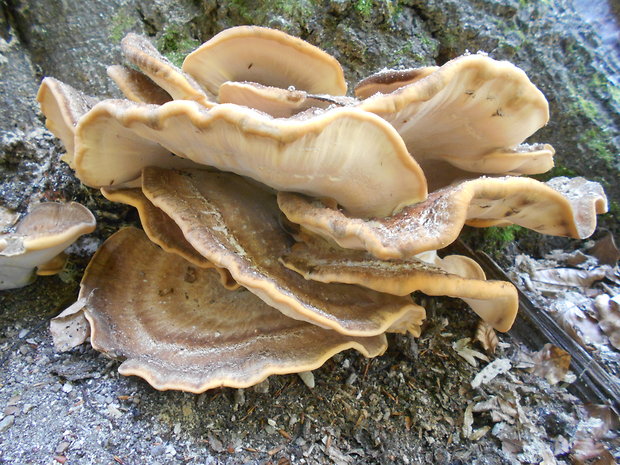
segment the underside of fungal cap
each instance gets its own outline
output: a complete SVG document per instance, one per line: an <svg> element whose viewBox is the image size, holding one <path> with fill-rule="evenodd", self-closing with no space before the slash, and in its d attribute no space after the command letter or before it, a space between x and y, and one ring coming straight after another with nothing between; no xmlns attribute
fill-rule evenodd
<svg viewBox="0 0 620 465"><path fill-rule="evenodd" d="M378 93L386 94L413 83L419 81L438 69L438 66L429 66L427 67L422 67L398 70L385 69L373 74L362 80L357 84L354 91L356 97L363 99L368 98Z"/></svg>
<svg viewBox="0 0 620 465"><path fill-rule="evenodd" d="M128 33L121 42L121 49L127 61L136 66L147 76L175 99L195 101L204 106L209 107L215 105L214 94L208 95L193 78L182 71L159 53L146 37L132 33Z"/></svg>
<svg viewBox="0 0 620 465"><path fill-rule="evenodd" d="M96 103L96 99L86 95L70 86L54 78L47 77L41 82L37 97L42 112L46 118L46 126L54 135L60 139L65 147L66 153L61 159L73 167L75 127L81 116L90 110Z"/></svg>
<svg viewBox="0 0 620 465"><path fill-rule="evenodd" d="M70 203L66 204L50 202L36 205L17 225L14 233L0 235L0 289L8 289L21 287L28 284L32 281L35 268L43 264L49 271L52 261L59 255L80 236L91 232L95 229L96 221L91 212L85 207L77 203ZM57 272L61 270L56 267Z"/></svg>
<svg viewBox="0 0 620 465"><path fill-rule="evenodd" d="M209 110L193 102L175 101L158 106L111 100L98 104L78 124L76 163L78 177L87 184L101 187L135 178L139 169L147 165L167 166L183 169L177 158L191 160L200 165L213 167L249 177L278 190L296 191L323 198L332 198L353 214L364 216L385 216L406 205L426 198L426 181L420 167L410 155L397 132L387 123L375 115L353 108L336 108L306 119L276 119L255 110L232 104L221 104ZM122 164L131 164L122 177L118 173ZM180 157L169 156L169 151Z"/></svg>
<svg viewBox="0 0 620 465"><path fill-rule="evenodd" d="M309 242L296 243L289 254L281 258L282 263L288 268L300 273L304 278L327 283L337 282L360 285L381 292L402 296L419 291L431 296L447 296L460 298L466 301L479 316L499 331L509 330L516 316L518 308L518 297L516 289L510 283L499 281L487 281L477 264L465 263L471 260L466 257L454 256L444 259L431 258L431 263L415 257L407 260L396 260L386 261L378 259L362 251L342 249L318 238Z"/></svg>
<svg viewBox="0 0 620 465"><path fill-rule="evenodd" d="M76 128L76 141L74 165L75 174L85 185L96 188L109 187L134 187L140 184L140 173L145 166L157 166L181 169L186 168L199 168L200 166L191 161L172 154L158 143L140 136L119 122L120 115L130 120L136 108L158 108L157 106L134 103L126 100L103 100L81 118Z"/></svg>
<svg viewBox="0 0 620 465"><path fill-rule="evenodd" d="M178 224L189 243L200 253L218 267L226 268L237 282L289 317L301 320L348 335L367 336L381 334L396 325L396 330L402 331L404 327L418 328L425 315L424 309L414 304L409 297L395 297L347 284L325 284L306 280L298 274L286 268L278 262L278 257L288 253L292 240L281 227L281 217L274 195L232 174L198 171L183 173L148 167L143 174L143 191L152 203L160 208Z"/></svg>
<svg viewBox="0 0 620 465"><path fill-rule="evenodd" d="M140 188L116 189L101 188L101 192L108 200L133 206L137 209L142 226L149 239L162 248L166 252L177 254L189 262L201 268L214 268L220 275L221 284L229 290L233 290L239 287L226 269L215 267L211 262L201 255L188 243L180 229L174 221L160 209L154 206L146 197Z"/></svg>
<svg viewBox="0 0 620 465"><path fill-rule="evenodd" d="M286 317L246 290L230 291L220 286L217 274L212 270L197 268L177 255L164 252L150 241L138 229L126 228L111 236L97 252L88 267L82 280L79 300L83 308L61 317L65 326L84 315L90 324L92 346L108 356L124 360L119 369L120 374L140 376L158 390L175 389L197 393L223 386L241 388L257 384L269 375L301 372L318 368L329 358L340 351L353 348L370 358L379 355L387 349L384 335L363 338L346 336Z"/></svg>
<svg viewBox="0 0 620 465"><path fill-rule="evenodd" d="M460 168L475 172L477 161L486 155L514 148L547 123L549 116L548 104L544 96L530 81L523 71L508 62L496 61L482 54L462 56L447 63L424 78L386 95L377 95L362 102L360 108L380 115L392 124L402 136L408 148L416 159L435 158L450 160L459 158ZM540 173L550 168L547 162L534 171L530 165L527 171ZM507 173L509 168L501 171Z"/></svg>
<svg viewBox="0 0 620 465"><path fill-rule="evenodd" d="M601 185L581 178L555 178L546 183L527 178L505 177L501 178L481 178L463 182L431 193L426 201L406 207L391 217L367 220L348 216L317 201L292 193L278 193L278 205L290 221L301 225L306 229L345 248L366 250L380 259L408 258L425 251L440 249L455 241L464 224L480 227L514 224L546 234L579 238L585 238L592 234L596 226L596 215L607 211L607 201Z"/></svg>
<svg viewBox="0 0 620 465"><path fill-rule="evenodd" d="M162 104L172 100L172 96L141 72L125 66L119 65L112 65L107 68L107 74L112 79L127 98L133 101L150 104Z"/></svg>
<svg viewBox="0 0 620 465"><path fill-rule="evenodd" d="M308 93L304 91L278 88L250 82L234 82L228 81L221 85L219 91L219 103L231 103L256 109L277 118L288 118L312 108L326 108L330 106L351 106L357 103L357 100L344 96L318 95Z"/></svg>
<svg viewBox="0 0 620 465"><path fill-rule="evenodd" d="M240 26L223 30L186 57L181 69L195 78L198 83L211 94L217 95L220 85L227 81L248 81L286 89L290 87L316 94L345 95L347 88L342 68L336 59L320 49L300 39L274 29L254 26Z"/></svg>

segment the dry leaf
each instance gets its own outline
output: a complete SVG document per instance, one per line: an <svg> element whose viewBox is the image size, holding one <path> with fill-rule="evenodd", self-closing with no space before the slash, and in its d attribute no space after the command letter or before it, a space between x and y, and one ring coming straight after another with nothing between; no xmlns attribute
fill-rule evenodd
<svg viewBox="0 0 620 465"><path fill-rule="evenodd" d="M564 380L568 372L570 364L571 358L570 354L562 349L551 344L546 344L540 351L533 354L532 358L535 365L528 371L544 378L552 385Z"/></svg>
<svg viewBox="0 0 620 465"><path fill-rule="evenodd" d="M620 252L616 245L612 234L608 233L606 236L596 242L592 248L588 250L589 254L597 258L599 263L614 266L620 258Z"/></svg>
<svg viewBox="0 0 620 465"><path fill-rule="evenodd" d="M608 456L607 460L609 460L610 453L601 442L592 438L577 438L574 443L571 454L573 461L576 465L585 465L586 461L593 459L605 459L606 454ZM616 463L611 455L611 462L607 461L597 461L600 465L607 464L614 464Z"/></svg>
<svg viewBox="0 0 620 465"><path fill-rule="evenodd" d="M562 250L555 249L545 256L546 259L553 260L557 262L565 263L571 266L576 266L584 263L588 261L591 257L578 250L571 252L566 252Z"/></svg>
<svg viewBox="0 0 620 465"><path fill-rule="evenodd" d="M488 362L489 360L487 356L469 347L469 343L471 342L471 338L462 338L452 344L452 348L463 358L472 366L477 367L478 363L476 359L477 358Z"/></svg>
<svg viewBox="0 0 620 465"><path fill-rule="evenodd" d="M65 352L83 343L90 335L90 326L84 314L83 309L87 303L87 299L80 299L51 320L50 325L50 331L52 335L55 348L57 352Z"/></svg>
<svg viewBox="0 0 620 465"><path fill-rule="evenodd" d="M507 359L497 359L485 367L478 373L476 375L472 381L470 385L474 388L478 388L480 385L489 383L491 381L496 377L501 374L508 372L512 367L511 362Z"/></svg>
<svg viewBox="0 0 620 465"><path fill-rule="evenodd" d="M603 332L607 335L611 344L617 349L620 350L620 295L617 295L612 298L608 295L604 294L599 296L595 299L595 306L598 311L598 323Z"/></svg>
<svg viewBox="0 0 620 465"><path fill-rule="evenodd" d="M489 353L493 354L495 352L497 345L499 341L494 329L487 323L481 320L480 320L477 328L475 336L475 340L479 341L484 349Z"/></svg>
<svg viewBox="0 0 620 465"><path fill-rule="evenodd" d="M565 331L582 346L587 346L595 344L603 344L606 342L598 322L587 314L583 309L571 300L558 298L554 301L549 310L554 318ZM589 299L586 299L587 305L591 305Z"/></svg>
<svg viewBox="0 0 620 465"><path fill-rule="evenodd" d="M544 285L557 286L561 288L575 288L586 289L591 287L594 282L604 279L607 271L601 267L590 270L585 270L570 268L559 268L536 270L532 276L533 280Z"/></svg>
<svg viewBox="0 0 620 465"><path fill-rule="evenodd" d="M616 465L613 455L608 450L601 440L611 434L613 434L620 424L617 414L608 406L604 405L589 404L585 406L588 413L588 418L581 421L575 434L575 439L571 452L571 456L575 465L584 465L587 463L593 465ZM593 459L597 459L593 462L586 462Z"/></svg>
<svg viewBox="0 0 620 465"><path fill-rule="evenodd" d="M594 404L586 404L585 407L588 414L588 419L580 425L578 434L579 436L582 432L596 439L601 439L607 437L620 427L620 421L617 414L608 405Z"/></svg>

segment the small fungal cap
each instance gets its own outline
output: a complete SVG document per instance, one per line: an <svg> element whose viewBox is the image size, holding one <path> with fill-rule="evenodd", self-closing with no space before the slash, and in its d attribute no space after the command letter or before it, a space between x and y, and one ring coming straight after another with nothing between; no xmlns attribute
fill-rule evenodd
<svg viewBox="0 0 620 465"><path fill-rule="evenodd" d="M396 70L385 69L373 74L362 80L356 86L354 92L356 97L363 99L368 98L378 93L387 94L420 80L440 68L437 66L424 67Z"/></svg>
<svg viewBox="0 0 620 465"><path fill-rule="evenodd" d="M54 135L60 139L65 147L66 153L62 159L73 168L75 127L82 115L89 111L96 103L96 99L86 95L70 86L54 78L46 77L41 84L37 96L37 100L46 119L45 125Z"/></svg>
<svg viewBox="0 0 620 465"><path fill-rule="evenodd" d="M0 236L0 289L8 289L20 287L28 284L32 281L35 268L42 265L49 270L52 260L60 254L80 236L92 232L96 224L94 216L87 208L77 203L70 203L66 204L49 202L36 205L31 210L17 225L14 233ZM62 270L56 262L55 267L57 271Z"/></svg>
<svg viewBox="0 0 620 465"><path fill-rule="evenodd" d="M227 81L220 86L219 103L232 103L256 109L276 118L288 118L310 109L322 109L332 106L352 106L358 102L354 99L344 96L318 95L295 89L285 89L248 82L237 82Z"/></svg>
<svg viewBox="0 0 620 465"><path fill-rule="evenodd" d="M137 67L155 83L175 99L195 101L206 107L211 107L216 104L213 98L215 94L210 95L206 93L194 79L178 68L158 52L146 37L132 33L128 33L121 42L121 49L126 59Z"/></svg>
<svg viewBox="0 0 620 465"><path fill-rule="evenodd" d="M107 74L112 79L127 98L133 101L160 105L168 101L172 100L172 97L152 80L141 72L125 66L119 65L112 65L107 68Z"/></svg>

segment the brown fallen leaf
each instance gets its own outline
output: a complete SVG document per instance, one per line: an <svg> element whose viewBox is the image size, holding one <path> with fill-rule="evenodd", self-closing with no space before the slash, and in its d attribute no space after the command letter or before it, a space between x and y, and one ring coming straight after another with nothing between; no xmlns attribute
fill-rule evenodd
<svg viewBox="0 0 620 465"><path fill-rule="evenodd" d="M578 302L580 305L571 300L557 298L549 308L549 311L553 317L566 332L581 345L585 347L597 344L605 344L606 341L598 321L580 307L583 303ZM590 306L591 301L587 298L587 305Z"/></svg>
<svg viewBox="0 0 620 465"><path fill-rule="evenodd" d="M533 281L543 284L558 286L566 288L577 288L586 289L591 287L594 282L604 279L606 275L606 270L599 267L591 270L585 270L570 268L557 268L537 270L533 273L532 278Z"/></svg>
<svg viewBox="0 0 620 465"><path fill-rule="evenodd" d="M547 344L540 350L532 355L533 367L529 369L530 372L545 378L552 385L564 380L568 372L570 364L571 358L570 354L564 350L551 344Z"/></svg>
<svg viewBox="0 0 620 465"><path fill-rule="evenodd" d="M597 258L599 263L614 266L620 259L620 251L616 245L612 234L608 232L608 234L596 242L594 246L588 250L589 254Z"/></svg>
<svg viewBox="0 0 620 465"><path fill-rule="evenodd" d="M475 340L480 342L482 346L486 352L492 354L494 353L499 342L497 335L494 330L492 326L482 320L479 320L475 336Z"/></svg>
<svg viewBox="0 0 620 465"><path fill-rule="evenodd" d="M595 301L595 306L598 311L598 323L601 329L609 339L610 343L617 349L620 350L620 295L617 295L612 298L608 294L598 295Z"/></svg>
<svg viewBox="0 0 620 465"><path fill-rule="evenodd" d="M575 439L570 452L572 463L576 465L616 465L616 461L605 445L600 440L607 438L614 434L620 424L617 415L608 405L588 404L585 406L588 415L586 419L581 421L575 434Z"/></svg>

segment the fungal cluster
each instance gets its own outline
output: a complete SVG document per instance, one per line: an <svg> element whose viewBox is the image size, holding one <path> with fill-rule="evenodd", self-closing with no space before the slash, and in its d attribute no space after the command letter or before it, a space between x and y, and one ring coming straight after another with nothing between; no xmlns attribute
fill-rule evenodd
<svg viewBox="0 0 620 465"><path fill-rule="evenodd" d="M130 33L121 43L128 66L111 66L108 71L127 99L98 101L53 78L45 78L37 95L49 129L65 143L65 160L84 184L101 190L105 198L137 207L143 229L127 228L115 233L100 247L85 272L78 301L51 322L56 347L64 351L89 339L95 349L123 361L118 370L123 374L141 376L156 388L199 392L219 386L247 387L273 374L304 372L318 367L337 352L353 347L369 358L386 351L385 332L407 332L419 336L426 310L412 301L413 291L462 298L480 317L501 332L510 329L518 308L517 291L510 283L486 280L482 269L468 257L451 255L440 258L436 252L455 240L464 224L480 227L517 224L543 233L583 238L594 232L597 214L606 212L606 197L598 184L581 179L556 178L545 184L519 175L545 172L552 167L553 148L543 144L527 145L522 142L548 121L548 105L543 95L517 67L481 54L462 56L439 67L380 72L362 81L350 98L342 70L335 58L303 41L273 29L244 26L222 31L188 56L180 70L163 57L145 38Z"/></svg>

